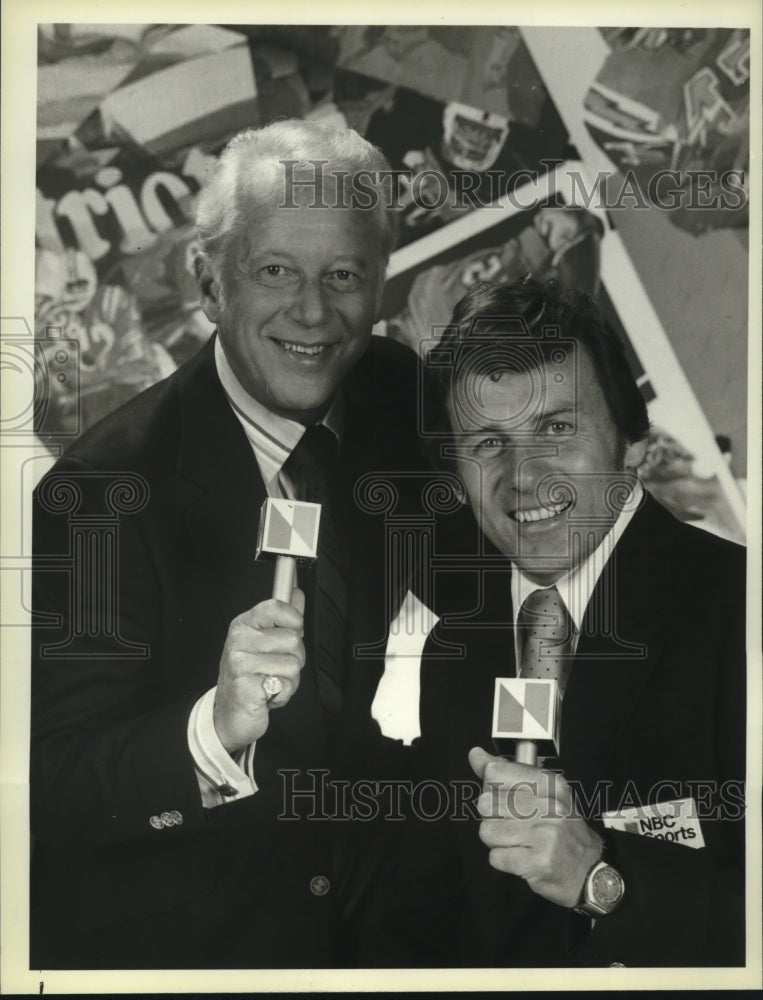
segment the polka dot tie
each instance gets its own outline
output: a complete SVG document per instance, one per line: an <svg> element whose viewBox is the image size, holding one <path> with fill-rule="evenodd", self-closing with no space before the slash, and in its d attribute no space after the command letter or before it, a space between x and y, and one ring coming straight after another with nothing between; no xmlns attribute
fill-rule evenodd
<svg viewBox="0 0 763 1000"><path fill-rule="evenodd" d="M535 591L523 602L518 619L520 654L520 677L527 678L556 679L563 697L572 663L573 633L572 622L562 599L555 587Z"/></svg>

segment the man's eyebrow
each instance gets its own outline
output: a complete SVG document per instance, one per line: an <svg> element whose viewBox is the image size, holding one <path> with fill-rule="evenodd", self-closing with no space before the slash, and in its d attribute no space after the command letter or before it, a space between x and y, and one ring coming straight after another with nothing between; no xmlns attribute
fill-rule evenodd
<svg viewBox="0 0 763 1000"><path fill-rule="evenodd" d="M537 421L544 421L558 417L570 415L574 416L579 413L579 408L571 403L566 405L562 405L552 410L546 411L537 416Z"/></svg>
<svg viewBox="0 0 763 1000"><path fill-rule="evenodd" d="M251 245L244 248L238 258L239 266L250 267L257 263L258 267L269 260L285 261L290 264L294 264L294 258L286 251L282 249L264 247L257 245Z"/></svg>
<svg viewBox="0 0 763 1000"><path fill-rule="evenodd" d="M521 430L520 426L509 418L504 422L492 422L481 425L465 428L461 433L470 436L485 434L496 434L500 435ZM540 423L563 416L576 416L579 411L573 404L559 406L552 410L542 412L534 415L534 424Z"/></svg>
<svg viewBox="0 0 763 1000"><path fill-rule="evenodd" d="M470 437L488 434L495 434L500 435L505 433L507 429L505 425L495 424L487 424L474 427L468 427L458 430L459 434Z"/></svg>
<svg viewBox="0 0 763 1000"><path fill-rule="evenodd" d="M291 263L297 263L296 259L288 250L275 247L271 248L267 246L254 246L245 256L245 260L249 261L272 257L283 259ZM362 268L369 268L371 258L350 253L344 255L340 252L330 259L327 268L341 268L345 265Z"/></svg>
<svg viewBox="0 0 763 1000"><path fill-rule="evenodd" d="M350 254L346 255L338 254L332 261L329 267L340 267L344 264L351 266L364 268L369 266L370 258Z"/></svg>
<svg viewBox="0 0 763 1000"><path fill-rule="evenodd" d="M251 247L247 255L250 258L259 258L265 256L277 256L292 260L293 256L289 251L282 248L257 245Z"/></svg>

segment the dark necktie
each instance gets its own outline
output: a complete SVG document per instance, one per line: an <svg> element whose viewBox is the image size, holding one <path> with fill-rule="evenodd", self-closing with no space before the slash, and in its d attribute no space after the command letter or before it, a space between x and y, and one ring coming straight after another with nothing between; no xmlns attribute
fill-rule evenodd
<svg viewBox="0 0 763 1000"><path fill-rule="evenodd" d="M309 426L283 466L291 480L298 500L321 503L321 512L317 557L314 569L315 593L306 595L314 603L307 616L312 625L309 634L315 660L314 673L320 701L328 711L338 713L342 702L342 665L348 596L345 569L344 550L339 532L339 468L337 439L325 425Z"/></svg>
<svg viewBox="0 0 763 1000"><path fill-rule="evenodd" d="M518 617L520 656L520 676L524 678L555 679L559 685L560 695L564 695L572 663L573 630L572 622L562 599L555 587L533 591L523 603Z"/></svg>

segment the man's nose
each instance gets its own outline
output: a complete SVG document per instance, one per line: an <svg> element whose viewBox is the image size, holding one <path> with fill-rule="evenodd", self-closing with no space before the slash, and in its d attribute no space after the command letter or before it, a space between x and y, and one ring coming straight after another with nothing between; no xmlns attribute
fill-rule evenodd
<svg viewBox="0 0 763 1000"><path fill-rule="evenodd" d="M290 308L291 317L305 327L312 327L319 326L326 322L330 311L325 288L320 280L306 280L302 283Z"/></svg>
<svg viewBox="0 0 763 1000"><path fill-rule="evenodd" d="M527 497L536 493L540 484L548 484L549 476L555 472L557 456L555 449L536 445L506 450L502 467L502 473L506 482L510 484L519 494Z"/></svg>

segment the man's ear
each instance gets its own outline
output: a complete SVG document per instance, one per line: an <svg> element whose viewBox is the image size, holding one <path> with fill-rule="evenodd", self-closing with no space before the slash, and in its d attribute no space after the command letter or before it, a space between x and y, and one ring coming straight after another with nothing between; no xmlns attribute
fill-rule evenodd
<svg viewBox="0 0 763 1000"><path fill-rule="evenodd" d="M624 458L624 467L627 469L635 469L643 462L645 455L648 442L646 438L640 441L631 443L626 447Z"/></svg>
<svg viewBox="0 0 763 1000"><path fill-rule="evenodd" d="M209 261L208 255L199 252L194 259L194 271L199 292L201 308L207 318L213 323L217 323L220 315L220 298L218 285Z"/></svg>

